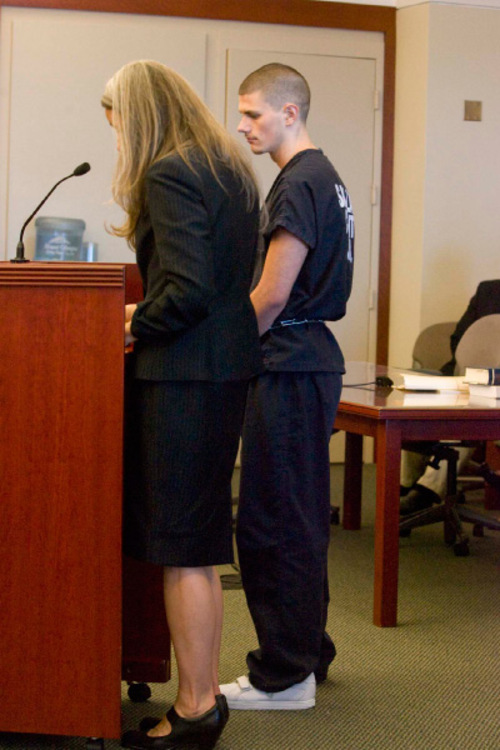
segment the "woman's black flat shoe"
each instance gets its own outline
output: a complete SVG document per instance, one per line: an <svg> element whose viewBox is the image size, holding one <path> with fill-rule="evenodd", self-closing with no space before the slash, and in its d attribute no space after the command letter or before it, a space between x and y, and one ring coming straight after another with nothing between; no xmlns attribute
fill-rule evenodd
<svg viewBox="0 0 500 750"><path fill-rule="evenodd" d="M229 709L226 696L221 693L215 695L216 704L220 711L223 722L223 727L227 724L229 717Z"/></svg>
<svg viewBox="0 0 500 750"><path fill-rule="evenodd" d="M205 714L195 719L186 719L179 716L173 706L167 713L167 718L171 725L171 733L161 737L151 737L144 731L138 731L134 730L126 732L123 736L121 742L122 747L132 750L213 750L225 724L219 705L217 704Z"/></svg>
<svg viewBox="0 0 500 750"><path fill-rule="evenodd" d="M220 711L222 719L222 727L226 725L229 718L229 710L226 697L224 694L218 694L215 696L216 704ZM141 731L146 732L157 726L160 722L162 718L149 716L144 718L140 721L139 728Z"/></svg>
<svg viewBox="0 0 500 750"><path fill-rule="evenodd" d="M147 732L155 727L163 720L159 717L146 716L140 721L139 726L140 731Z"/></svg>

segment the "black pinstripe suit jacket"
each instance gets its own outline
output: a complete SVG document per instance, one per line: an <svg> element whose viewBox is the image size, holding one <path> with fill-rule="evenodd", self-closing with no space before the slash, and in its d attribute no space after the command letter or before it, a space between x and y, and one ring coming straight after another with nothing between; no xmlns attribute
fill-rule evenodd
<svg viewBox="0 0 500 750"><path fill-rule="evenodd" d="M258 235L258 205L249 211L240 186L229 170L221 168L219 174L222 185L218 183L202 157L196 159L194 172L178 155L160 160L149 169L146 180L146 202L136 228L137 261L144 285L144 301L139 304L132 320L132 333L137 337L135 377L152 380L197 380L220 381L245 379L261 371L262 365L257 323L249 295Z"/></svg>

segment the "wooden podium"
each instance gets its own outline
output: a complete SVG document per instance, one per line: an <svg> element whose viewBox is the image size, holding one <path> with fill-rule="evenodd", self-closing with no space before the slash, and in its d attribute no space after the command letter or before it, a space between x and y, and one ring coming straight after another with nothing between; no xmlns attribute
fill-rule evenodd
<svg viewBox="0 0 500 750"><path fill-rule="evenodd" d="M121 541L124 392L124 303L133 299L126 291L126 278L135 284L133 268L117 264L35 263L17 264L2 261L0 271L0 672L3 686L0 707L0 731L115 738L120 736L121 677L131 681L164 681L168 678L169 648L161 601L161 569L128 561L122 565Z"/></svg>

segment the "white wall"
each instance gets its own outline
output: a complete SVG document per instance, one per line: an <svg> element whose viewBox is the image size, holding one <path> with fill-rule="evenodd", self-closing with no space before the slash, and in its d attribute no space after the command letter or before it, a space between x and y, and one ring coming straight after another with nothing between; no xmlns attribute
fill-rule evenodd
<svg viewBox="0 0 500 750"><path fill-rule="evenodd" d="M116 70L132 59L153 58L175 68L191 82L201 96L205 95L207 35L202 25L191 26L186 40L184 19L157 19L139 16L9 8L2 8L1 20L0 69L1 92L0 105L0 236L6 259L13 257L22 224L55 182L71 172L81 162L88 161L93 169L87 175L67 181L51 197L38 215L83 219L87 226L84 238L99 244L99 260L111 262L133 262L134 257L124 240L110 235L104 227L123 222L121 210L111 203L111 177L116 156L114 135L104 118L100 100L106 82ZM34 257L35 227L32 221L25 230L26 257Z"/></svg>
<svg viewBox="0 0 500 750"><path fill-rule="evenodd" d="M392 282L389 360L393 365L410 365L412 345L419 330L434 322L459 319L480 280L500 277L500 75L500 10L428 4L398 10L396 124ZM464 122L464 100L477 100L483 103L483 122Z"/></svg>
<svg viewBox="0 0 500 750"><path fill-rule="evenodd" d="M425 270L422 294L422 325L427 325L435 321L439 315L459 316L480 280L500 277L500 10L437 6L430 8L429 70L433 71L429 81L428 102L428 139L426 169L427 183L424 224L423 266ZM483 118L481 122L464 121L464 100L482 101ZM446 283L450 268L452 284Z"/></svg>

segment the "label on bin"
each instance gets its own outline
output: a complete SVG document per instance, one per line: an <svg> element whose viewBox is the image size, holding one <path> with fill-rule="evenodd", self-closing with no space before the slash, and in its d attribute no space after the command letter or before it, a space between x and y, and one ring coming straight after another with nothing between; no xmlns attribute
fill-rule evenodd
<svg viewBox="0 0 500 750"><path fill-rule="evenodd" d="M72 245L65 233L56 233L39 248L37 243L35 258L49 260L79 260L81 247Z"/></svg>

